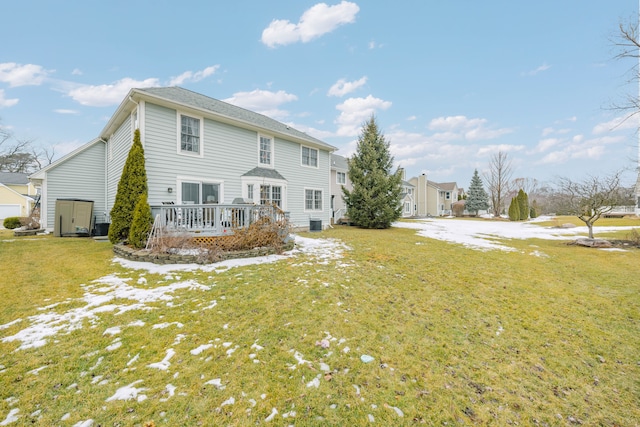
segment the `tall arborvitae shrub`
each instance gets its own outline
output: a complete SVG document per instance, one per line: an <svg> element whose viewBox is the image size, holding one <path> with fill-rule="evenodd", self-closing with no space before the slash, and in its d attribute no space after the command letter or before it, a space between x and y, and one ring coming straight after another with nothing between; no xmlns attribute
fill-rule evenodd
<svg viewBox="0 0 640 427"><path fill-rule="evenodd" d="M147 201L147 195L142 193L135 208L132 221L129 232L129 244L135 248L145 248L147 240L153 224L153 218L150 206Z"/></svg>
<svg viewBox="0 0 640 427"><path fill-rule="evenodd" d="M111 211L111 222L108 235L111 242L115 244L128 238L134 210L139 199L142 194L147 194L147 181L145 165L144 152L140 138L140 132L137 128L134 133L133 143L124 166L118 186L114 205Z"/></svg>
<svg viewBox="0 0 640 427"><path fill-rule="evenodd" d="M402 178L400 170L392 173L393 159L390 153L389 144L379 131L374 116L364 125L357 143L356 153L348 161L348 176L354 188L350 191L343 187L343 196L350 220L359 226L365 228L380 229L389 228L392 222L398 219L401 214L400 200L402 188Z"/></svg>
<svg viewBox="0 0 640 427"><path fill-rule="evenodd" d="M467 197L465 206L467 211L477 214L479 210L487 210L489 207L489 197L484 188L482 180L479 175L477 169L476 169L473 176L467 193Z"/></svg>
<svg viewBox="0 0 640 427"><path fill-rule="evenodd" d="M520 221L519 203L516 197L515 197L510 200L512 201L511 202L508 211L509 219L512 221Z"/></svg>
<svg viewBox="0 0 640 427"><path fill-rule="evenodd" d="M527 220L529 216L529 210L528 195L522 190L524 189L520 189L518 193L517 198L519 206L520 220Z"/></svg>

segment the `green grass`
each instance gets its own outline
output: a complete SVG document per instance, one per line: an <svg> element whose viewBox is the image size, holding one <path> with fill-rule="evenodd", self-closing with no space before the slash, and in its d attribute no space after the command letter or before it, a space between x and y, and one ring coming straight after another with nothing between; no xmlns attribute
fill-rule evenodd
<svg viewBox="0 0 640 427"><path fill-rule="evenodd" d="M152 419L157 426L226 425L238 426L262 424L275 407L279 414L273 418L272 425L366 425L371 415L377 425L574 425L635 425L640 418L640 287L637 276L640 251L608 252L566 245L563 241L515 240L508 242L519 252L483 252L420 237L408 229L363 230L353 227L340 227L307 237L339 239L350 247L342 259L322 262L301 255L274 263L235 268L219 273L198 271L156 275L112 264L111 244L82 239L41 237L13 239L9 233L0 234L0 272L1 276L0 325L22 319L0 331L0 338L14 335L28 326L32 316L48 312L62 314L85 306L84 294L100 292L97 279L113 274L139 289L154 289L191 280L205 287L168 293L174 299L148 302L145 309L97 313L94 319L83 319L81 329L56 334L42 347L17 351L20 342L0 342L0 423L12 408L20 408L18 425L70 425L90 419L103 426L143 425ZM146 400L106 401L119 388L138 381ZM167 371L147 367L164 359L169 349L175 351ZM328 335L335 338L327 350L315 344ZM134 302L120 297L108 303L130 305ZM120 326L118 335L103 334L108 328ZM204 344L213 346L195 355L190 352ZM225 389L205 384L219 378ZM374 362L362 363L360 355L374 356ZM298 364L295 351L309 363ZM322 362L330 367L331 375L325 375ZM319 376L319 387L307 386ZM106 350L116 340L120 348ZM167 384L177 388L172 396ZM232 396L236 402L222 406ZM166 322L169 327L152 329Z"/></svg>

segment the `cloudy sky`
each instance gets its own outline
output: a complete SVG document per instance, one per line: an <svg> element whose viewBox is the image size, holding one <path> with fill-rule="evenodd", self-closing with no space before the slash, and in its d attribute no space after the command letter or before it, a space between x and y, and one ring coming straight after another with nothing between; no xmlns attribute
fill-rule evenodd
<svg viewBox="0 0 640 427"><path fill-rule="evenodd" d="M486 170L492 154L507 151L513 163L514 176L550 181L560 176L575 178L629 168L627 183L634 183L638 148L637 125L609 107L637 91L637 84L628 84L633 61L614 60L618 23L638 20L638 3L630 0L578 0L519 2L508 0L466 1L401 0L397 2L375 1L256 1L210 2L130 1L114 0L106 2L32 0L3 3L3 24L0 29L0 124L22 139L31 139L41 146L53 146L58 157L96 137L130 88L176 85L268 115L340 148L337 154L352 155L363 122L374 113L398 164L411 176L426 173L433 182L455 181L467 188L474 169Z"/></svg>

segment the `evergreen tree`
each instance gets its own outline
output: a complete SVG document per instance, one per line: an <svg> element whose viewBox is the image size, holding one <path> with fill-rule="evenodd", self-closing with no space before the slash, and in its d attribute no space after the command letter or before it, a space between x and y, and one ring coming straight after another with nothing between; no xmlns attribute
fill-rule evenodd
<svg viewBox="0 0 640 427"><path fill-rule="evenodd" d="M140 249L145 247L150 232L153 224L153 218L150 206L147 201L147 195L143 193L139 198L135 208L132 221L129 232L129 244L135 248Z"/></svg>
<svg viewBox="0 0 640 427"><path fill-rule="evenodd" d="M511 201L508 212L509 218L512 221L519 221L520 217L519 207L519 203L516 197L515 197L511 199Z"/></svg>
<svg viewBox="0 0 640 427"><path fill-rule="evenodd" d="M349 218L360 227L380 229L389 228L392 222L398 219L401 214L401 207L400 203L402 187L402 178L400 170L392 173L393 158L390 153L388 143L378 129L374 115L363 126L362 130L357 143L357 152L348 161L348 174L354 189L350 191L343 187L343 197L346 204Z"/></svg>
<svg viewBox="0 0 640 427"><path fill-rule="evenodd" d="M517 196L517 200L519 205L520 220L527 220L529 216L529 209L528 196L524 191L523 189L520 189Z"/></svg>
<svg viewBox="0 0 640 427"><path fill-rule="evenodd" d="M121 177L119 182L114 205L111 211L111 222L108 235L111 242L115 244L128 238L134 210L139 199L142 194L147 194L147 181L145 165L144 152L140 138L140 132L137 128L134 133L133 143L124 166Z"/></svg>
<svg viewBox="0 0 640 427"><path fill-rule="evenodd" d="M535 199L533 201L530 207L530 218L533 219L538 217L538 205Z"/></svg>
<svg viewBox="0 0 640 427"><path fill-rule="evenodd" d="M470 212L474 212L476 213L480 210L487 210L489 207L489 197L487 193L484 188L483 183L476 169L472 178L467 194L466 205L466 209Z"/></svg>

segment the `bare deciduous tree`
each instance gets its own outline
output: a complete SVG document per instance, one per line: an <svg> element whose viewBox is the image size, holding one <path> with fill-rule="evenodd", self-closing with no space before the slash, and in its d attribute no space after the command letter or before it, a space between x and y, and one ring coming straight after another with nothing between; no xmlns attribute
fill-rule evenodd
<svg viewBox="0 0 640 427"><path fill-rule="evenodd" d="M11 131L4 127L0 126L0 172L5 172L28 173L33 172L51 163L55 153L54 148L37 150L33 145L33 140L20 139L16 138Z"/></svg>
<svg viewBox="0 0 640 427"><path fill-rule="evenodd" d="M612 42L617 52L614 59L621 60L630 59L634 60L633 64L629 71L630 76L629 83L638 82L640 71L640 37L638 21L631 21L627 23L619 23L619 33L613 38ZM626 120L640 112L640 102L639 93L635 91L631 94L628 94L622 103L613 105L613 109L624 111L627 115Z"/></svg>
<svg viewBox="0 0 640 427"><path fill-rule="evenodd" d="M491 156L488 172L484 174L492 205L493 215L497 217L501 215L504 210L505 203L512 189L510 180L512 172L511 161L508 157L507 153L500 151Z"/></svg>
<svg viewBox="0 0 640 427"><path fill-rule="evenodd" d="M581 181L573 181L567 178L560 178L558 183L559 201L562 211L567 214L576 216L588 226L589 238L593 240L593 225L601 216L609 212L616 206L623 202L623 192L620 184L621 172L617 172L611 175L603 177L590 176Z"/></svg>

